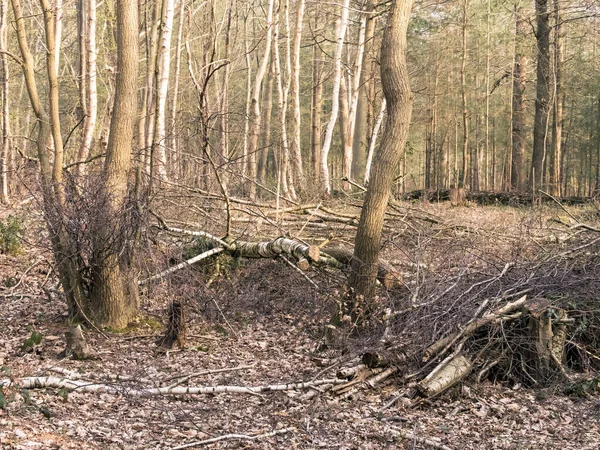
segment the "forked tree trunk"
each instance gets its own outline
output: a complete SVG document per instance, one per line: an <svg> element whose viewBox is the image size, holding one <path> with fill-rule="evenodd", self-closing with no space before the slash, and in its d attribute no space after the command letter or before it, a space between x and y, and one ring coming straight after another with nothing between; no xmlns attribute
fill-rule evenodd
<svg viewBox="0 0 600 450"><path fill-rule="evenodd" d="M361 321L369 316L374 302L381 236L385 212L390 196L394 178L403 154L411 118L413 97L409 82L409 76L406 63L407 31L413 0L396 0L392 7L382 42L380 58L382 86L387 105L386 125L382 138L382 142L374 159L370 183L365 197L355 241L355 249L349 281L351 304L346 305L355 320Z"/></svg>

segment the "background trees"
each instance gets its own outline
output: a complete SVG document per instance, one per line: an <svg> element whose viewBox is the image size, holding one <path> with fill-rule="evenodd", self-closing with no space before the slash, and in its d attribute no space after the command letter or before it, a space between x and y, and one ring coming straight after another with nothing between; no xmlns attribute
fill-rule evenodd
<svg viewBox="0 0 600 450"><path fill-rule="evenodd" d="M189 0L139 0L136 10L140 17L137 40L141 78L134 80L137 98L127 93L128 113L117 97L123 46L117 25L124 26L122 5L115 0L98 3L92 0L11 0L13 8L0 3L0 98L3 110L1 149L2 200L5 204L26 184L31 189L32 166L39 165L48 221L56 210L60 217L73 208L68 199L101 198L90 180L127 183L127 192L118 189L119 205L107 199L102 208L127 209L123 199L135 191L138 207L143 196L182 186L263 201L295 201L357 190L352 183L367 184L370 166L385 144L393 105L384 106L379 53L391 4L366 0L348 0L333 3L281 0L208 1L199 4ZM395 194L415 189L441 189L462 185L471 190L529 191L542 188L562 196L593 195L600 185L600 78L597 60L599 7L584 0L498 2L490 0L463 0L454 2L416 2L407 31L408 68L415 103L407 144L400 149L400 159L389 162ZM82 252L60 220L53 227L55 252L64 252L76 279L88 277L74 256ZM114 136L118 125L136 127L135 140ZM122 150L132 170L112 158ZM65 282L73 296L80 282ZM133 145L130 159L126 141Z"/></svg>

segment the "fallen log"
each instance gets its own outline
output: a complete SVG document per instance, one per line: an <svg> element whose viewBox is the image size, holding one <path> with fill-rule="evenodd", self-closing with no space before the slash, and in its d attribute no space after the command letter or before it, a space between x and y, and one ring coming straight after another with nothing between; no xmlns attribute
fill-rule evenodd
<svg viewBox="0 0 600 450"><path fill-rule="evenodd" d="M426 397L432 397L443 392L457 383L469 375L472 369L471 361L465 355L458 355L446 361L445 361L434 369L430 374L417 385L418 390Z"/></svg>

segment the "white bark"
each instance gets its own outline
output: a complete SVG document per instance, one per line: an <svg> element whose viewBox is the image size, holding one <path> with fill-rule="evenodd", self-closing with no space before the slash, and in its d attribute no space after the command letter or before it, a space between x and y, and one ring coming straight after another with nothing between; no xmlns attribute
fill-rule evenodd
<svg viewBox="0 0 600 450"><path fill-rule="evenodd" d="M372 135L368 152L367 160L365 170L364 184L367 185L369 181L371 168L376 145L377 138L382 124L385 112L386 106L386 101L385 96L382 101L381 108L376 121Z"/></svg>
<svg viewBox="0 0 600 450"><path fill-rule="evenodd" d="M9 183L10 173L9 169L10 153L10 139L9 116L9 77L7 57L3 52L0 56L0 80L1 78L0 94L2 101L2 142L0 170L1 189L0 198L3 204L9 204ZM0 0L0 51L7 51L7 13L8 7L7 0Z"/></svg>
<svg viewBox="0 0 600 450"><path fill-rule="evenodd" d="M333 81L332 108L329 122L328 123L321 153L321 171L324 194L327 196L331 195L331 186L328 162L328 157L332 141L334 128L337 121L339 110L339 97L342 72L341 61L344 42L348 21L350 0L344 0L341 18L339 20L337 26L337 43L334 58L334 72Z"/></svg>
<svg viewBox="0 0 600 450"><path fill-rule="evenodd" d="M162 27L158 60L157 106L156 115L155 135L153 145L153 150L157 153L153 157L157 162L156 173L159 180L167 180L167 159L166 136L166 128L165 123L168 88L170 72L171 39L174 17L174 0L163 0L163 8Z"/></svg>
<svg viewBox="0 0 600 450"><path fill-rule="evenodd" d="M255 199L256 195L256 186L254 183L256 176L257 169L256 158L256 153L258 149L258 141L260 130L261 113L260 110L260 97L263 80L267 69L270 56L272 42L273 28L273 20L274 0L269 0L266 19L266 39L264 51L254 82L251 100L251 111L250 138L248 152L248 175L250 179L250 190L249 195L251 199Z"/></svg>
<svg viewBox="0 0 600 450"><path fill-rule="evenodd" d="M171 107L168 131L169 131L170 137L168 141L171 152L171 167L176 179L181 174L179 149L177 135L175 131L175 125L176 121L179 92L181 64L182 45L186 0L179 0L180 4L178 30L176 48L176 54L174 78L174 82L171 100Z"/></svg>
<svg viewBox="0 0 600 450"><path fill-rule="evenodd" d="M291 88L292 92L293 110L291 152L296 187L302 191L305 187L305 179L303 171L303 167L301 141L301 116L300 93L300 58L301 40L303 28L303 21L305 5L305 0L298 0L297 5L296 27L294 41L292 57L292 73L291 77L292 83Z"/></svg>
<svg viewBox="0 0 600 450"><path fill-rule="evenodd" d="M82 31L85 37L84 42L85 48L81 51L86 53L84 58L85 64L84 70L85 84L85 98L83 102L85 116L84 121L82 142L79 151L78 158L79 162L85 161L88 157L92 148L94 132L97 120L97 86L96 47L96 0L84 0L86 14L85 14L82 25L83 29ZM84 163L77 166L77 175L84 175L86 171Z"/></svg>

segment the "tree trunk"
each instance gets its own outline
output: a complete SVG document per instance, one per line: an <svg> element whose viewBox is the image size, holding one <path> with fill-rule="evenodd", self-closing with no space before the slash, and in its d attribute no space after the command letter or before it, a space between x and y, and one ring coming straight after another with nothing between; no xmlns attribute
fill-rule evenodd
<svg viewBox="0 0 600 450"><path fill-rule="evenodd" d="M512 120L512 133L511 188L519 192L524 192L526 188L525 162L526 124L525 96L527 65L527 57L524 49L527 30L527 23L520 7L516 3L515 8L516 24L515 47L515 52L513 74Z"/></svg>
<svg viewBox="0 0 600 450"><path fill-rule="evenodd" d="M114 227L123 216L125 203L128 195L128 178L131 167L131 153L136 111L138 64L138 13L137 4L128 0L117 0L117 66L115 100L104 170L104 194L107 200L104 213L108 221L95 238L96 258L96 265L93 269L94 288L90 304L92 320L98 323L115 328L124 328L137 312L138 308L137 284L130 271L128 254L124 251L125 242L121 243L122 248L115 248L119 242L113 242Z"/></svg>
<svg viewBox="0 0 600 450"><path fill-rule="evenodd" d="M350 295L355 304L347 305L346 309L351 311L353 318L360 321L368 317L374 303L381 235L386 207L390 196L394 177L402 156L408 133L412 110L412 95L406 63L407 31L413 0L397 0L392 6L382 42L380 58L382 86L387 105L387 117L381 145L374 159L371 179L366 195L355 240L354 258L351 265L352 270L349 279Z"/></svg>
<svg viewBox="0 0 600 450"><path fill-rule="evenodd" d="M271 51L273 30L273 20L274 0L269 0L267 9L266 24L266 39L264 51L254 82L251 99L250 136L248 150L248 176L250 180L249 198L253 200L256 199L256 187L255 183L257 169L256 158L256 153L258 149L261 116L260 105L260 99L263 79L267 69Z"/></svg>
<svg viewBox="0 0 600 450"><path fill-rule="evenodd" d="M156 122L152 147L152 158L151 165L156 164L156 168L151 171L151 176L157 175L158 180L163 181L168 180L167 161L166 132L166 109L170 71L171 40L174 17L174 0L163 0L162 7L161 28L160 47L158 55L157 74L158 79L157 82Z"/></svg>
<svg viewBox="0 0 600 450"><path fill-rule="evenodd" d="M9 189L11 176L10 157L11 150L10 135L9 106L9 75L7 57L5 53L0 53L0 97L2 105L1 142L0 167L1 172L0 175L1 184L0 201L4 204L8 204L10 199ZM7 12L8 7L7 0L0 0L0 51L5 52L7 49Z"/></svg>
<svg viewBox="0 0 600 450"><path fill-rule="evenodd" d="M97 119L97 84L96 61L96 0L86 0L80 3L85 3L85 7L81 13L83 16L82 24L84 40L84 47L81 53L86 55L81 59L85 62L84 71L84 91L85 99L81 99L84 106L84 118L82 142L79 149L78 160L81 163L88 159L93 143L93 137ZM85 164L78 164L76 167L76 176L82 176L86 174Z"/></svg>
<svg viewBox="0 0 600 450"><path fill-rule="evenodd" d="M329 121L327 127L321 152L321 169L320 167L323 195L330 196L332 192L330 178L328 160L329 153L333 137L333 133L339 112L339 102L340 88L342 73L342 55L348 22L350 0L344 0L341 17L336 28L336 48L334 56L334 71L333 80L332 107Z"/></svg>
<svg viewBox="0 0 600 450"><path fill-rule="evenodd" d="M467 48L467 35L468 13L468 0L464 0L463 5L462 39L461 79L461 91L463 114L463 140L462 163L462 169L459 183L459 187L465 187L467 183L467 173L469 169L468 160L468 155L469 149L468 145L469 135L468 112L467 99L466 72Z"/></svg>
<svg viewBox="0 0 600 450"><path fill-rule="evenodd" d="M562 70L564 62L563 42L564 40L560 0L554 0L555 27L554 32L555 36L554 47L554 65L555 86L553 100L553 116L551 161L550 168L550 190L553 195L561 197L561 176L563 111L563 104L564 98L562 82Z"/></svg>
<svg viewBox="0 0 600 450"><path fill-rule="evenodd" d="M182 174L178 134L176 131L176 123L178 103L180 81L182 45L183 41L183 31L185 19L185 8L186 0L179 0L180 2L178 30L176 48L176 52L175 67L171 102L169 124L168 129L169 137L168 141L171 154L170 165L174 178L179 178ZM226 120L227 114L222 111L222 120ZM226 96L226 90L224 90L224 99ZM227 76L224 83L227 84ZM226 49L228 48L226 43Z"/></svg>
<svg viewBox="0 0 600 450"><path fill-rule="evenodd" d="M293 105L293 119L290 134L292 137L290 141L290 151L292 159L292 166L294 174L295 187L301 192L305 189L306 182L303 169L301 138L301 111L300 88L300 56L301 42L305 4L305 0L298 0L297 4L296 27L293 46L291 76L291 94Z"/></svg>
<svg viewBox="0 0 600 450"><path fill-rule="evenodd" d="M360 74L355 74L359 80L359 86L356 110L353 144L352 173L352 178L357 181L365 180L366 168L366 162L368 155L367 149L369 144L367 139L368 115L369 108L368 101L368 93L369 83L367 82L369 77L370 64L367 64L372 58L373 39L375 31L375 26L376 18L372 14L374 8L374 4L373 0L367 0L365 7L365 12L367 13L366 22L364 52L364 61L361 68Z"/></svg>
<svg viewBox="0 0 600 450"><path fill-rule="evenodd" d="M311 154L314 180L320 185L321 146L321 125L322 103L322 95L323 87L320 68L321 64L317 56L318 46L313 44L312 67L312 95L311 101L312 105L311 112ZM318 22L315 19L315 28Z"/></svg>
<svg viewBox="0 0 600 450"><path fill-rule="evenodd" d="M547 129L549 113L550 97L549 83L550 71L550 28L549 23L548 0L536 0L536 19L537 63L536 102L534 128L532 161L529 184L534 191L543 187L544 175L544 161L546 156L547 142Z"/></svg>

